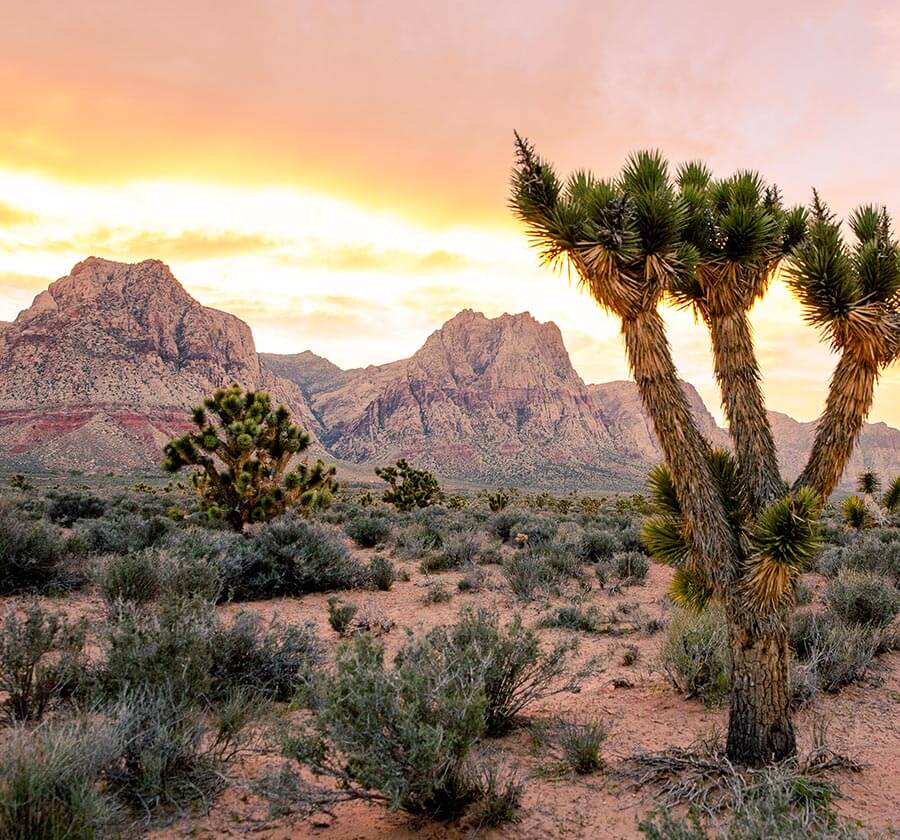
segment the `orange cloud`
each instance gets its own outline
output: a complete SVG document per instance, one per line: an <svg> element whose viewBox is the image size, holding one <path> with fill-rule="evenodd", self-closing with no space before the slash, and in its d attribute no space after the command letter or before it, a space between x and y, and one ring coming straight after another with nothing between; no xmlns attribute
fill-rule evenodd
<svg viewBox="0 0 900 840"><path fill-rule="evenodd" d="M13 226L31 223L37 219L36 215L19 209L8 204L0 202L0 226Z"/></svg>

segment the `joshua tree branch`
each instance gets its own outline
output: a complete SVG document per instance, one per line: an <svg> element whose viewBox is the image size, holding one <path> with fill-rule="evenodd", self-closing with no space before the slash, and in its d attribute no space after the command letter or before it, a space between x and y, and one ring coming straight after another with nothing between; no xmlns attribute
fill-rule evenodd
<svg viewBox="0 0 900 840"><path fill-rule="evenodd" d="M722 401L739 467L744 477L752 509L755 514L783 495L788 490L779 472L776 447L760 384L760 372L756 357L751 328L746 311L742 309L725 314L707 317L714 353L715 375L721 391Z"/></svg>

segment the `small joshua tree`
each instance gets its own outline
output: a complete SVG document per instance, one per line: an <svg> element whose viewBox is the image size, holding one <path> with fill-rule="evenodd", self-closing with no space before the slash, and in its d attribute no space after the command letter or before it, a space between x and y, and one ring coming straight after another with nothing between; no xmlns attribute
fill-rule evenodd
<svg viewBox="0 0 900 840"><path fill-rule="evenodd" d="M405 459L400 459L393 465L375 469L375 474L389 484L382 495L384 501L395 506L399 510L404 511L427 507L436 503L441 496L441 488L435 476L429 470L413 468Z"/></svg>
<svg viewBox="0 0 900 840"><path fill-rule="evenodd" d="M505 509L509 503L510 497L508 493L501 489L498 490L488 495L487 498L489 509L493 512L499 512Z"/></svg>
<svg viewBox="0 0 900 840"><path fill-rule="evenodd" d="M883 504L886 510L890 512L895 512L900 506L900 476L897 476L890 484L883 498Z"/></svg>
<svg viewBox="0 0 900 840"><path fill-rule="evenodd" d="M619 318L630 368L666 459L650 478L658 514L647 522L644 539L656 559L675 566L674 597L683 604L700 607L712 598L723 603L727 617L732 676L727 751L733 761L756 766L792 755L797 749L790 708L788 629L797 581L816 550L818 511L843 474L871 404L878 375L900 352L900 253L885 210L869 206L856 210L848 222L854 239L845 243L840 225L816 195L809 215L801 208L783 209L777 188L766 186L757 174L744 172L717 181L703 164L687 164L673 177L659 152L636 153L617 177L602 180L580 171L563 182L527 141L517 138L511 205L547 262L567 261L599 305ZM748 313L781 265L809 323L819 328L840 355L811 453L801 474L790 489L779 474L773 435L766 412ZM692 308L709 331L715 371L735 455L713 450L694 420L677 375L659 307L665 301Z"/></svg>
<svg viewBox="0 0 900 840"><path fill-rule="evenodd" d="M241 531L248 522L267 521L293 506L308 509L327 506L336 487L334 465L326 467L320 459L312 466L304 460L289 470L292 459L310 446L310 435L291 422L289 411L283 405L273 409L268 394L243 390L235 384L228 388L219 389L193 412L193 421L197 429L166 443L163 469L173 473L190 464L197 467L192 476L192 483L200 496L203 509L211 515L223 518L235 531Z"/></svg>

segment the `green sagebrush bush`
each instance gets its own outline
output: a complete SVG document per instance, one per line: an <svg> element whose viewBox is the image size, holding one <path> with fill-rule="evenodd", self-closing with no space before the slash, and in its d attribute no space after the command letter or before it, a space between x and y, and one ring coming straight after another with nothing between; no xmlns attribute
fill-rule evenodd
<svg viewBox="0 0 900 840"><path fill-rule="evenodd" d="M52 492L48 494L45 510L48 520L64 527L72 527L75 522L82 519L93 519L103 516L107 508L107 504L104 500L92 495L81 492Z"/></svg>
<svg viewBox="0 0 900 840"><path fill-rule="evenodd" d="M878 627L850 624L831 613L820 614L809 612L801 612L794 616L791 628L791 646L800 669L799 675L807 685L807 693L813 694L818 690L834 692L846 685L863 680L872 671L876 658L883 648L884 642L883 631Z"/></svg>
<svg viewBox="0 0 900 840"><path fill-rule="evenodd" d="M0 596L30 592L41 592L67 587L76 582L67 575L64 564L71 546L57 528L43 522L26 519L13 505L0 500Z"/></svg>
<svg viewBox="0 0 900 840"><path fill-rule="evenodd" d="M698 697L708 704L720 703L728 694L730 684L728 639L725 618L721 608L709 606L699 613L677 608L667 626L656 666L686 698Z"/></svg>
<svg viewBox="0 0 900 840"><path fill-rule="evenodd" d="M900 610L900 593L879 574L844 569L836 578L829 582L825 596L826 605L837 616L847 622L866 625L885 626L891 622Z"/></svg>
<svg viewBox="0 0 900 840"><path fill-rule="evenodd" d="M131 691L153 690L163 687L178 701L207 703L220 700L237 688L274 700L287 700L305 677L305 672L322 661L322 649L311 625L288 625L275 619L267 625L251 613L239 613L229 625L216 616L211 604L200 599L168 599L152 612L125 606L103 640L103 657L97 677L99 692L106 697L119 697Z"/></svg>
<svg viewBox="0 0 900 840"><path fill-rule="evenodd" d="M395 658L393 670L384 666L382 646L368 637L358 637L340 647L334 675L321 671L312 679L308 697L313 714L309 727L287 739L286 751L318 773L337 777L342 784L378 792L390 805L413 813L444 816L459 812L470 803L485 796L485 788L472 773L468 753L481 734L498 735L508 730L528 703L553 691L553 684L562 673L565 645L543 654L536 636L516 617L507 629L501 629L496 612L465 610L456 625L436 629L422 637L408 641Z"/></svg>
<svg viewBox="0 0 900 840"><path fill-rule="evenodd" d="M265 524L250 538L240 579L229 581L232 597L238 600L353 588L365 583L365 570L359 562L349 554L338 532L329 527L308 521L294 514L287 514Z"/></svg>
<svg viewBox="0 0 900 840"><path fill-rule="evenodd" d="M371 548L386 542L390 536L392 530L390 520L384 515L373 513L364 513L346 521L344 527L345 533L360 546L366 548Z"/></svg>
<svg viewBox="0 0 900 840"><path fill-rule="evenodd" d="M118 743L111 727L105 724L87 724L79 720L56 725L44 724L34 729L18 728L0 752L0 836L6 840L71 840L75 838L99 838L118 815L113 797L97 783L118 753Z"/></svg>
<svg viewBox="0 0 900 840"><path fill-rule="evenodd" d="M468 769L469 752L484 728L485 695L479 680L473 678L470 664L458 661L438 662L428 640L409 641L391 670L384 667L382 645L366 636L359 636L339 647L334 673L321 672L307 693L313 714L306 728L291 733L284 741L284 753L310 768L316 774L334 777L345 790L373 791L391 807L433 817L455 816L478 797L478 788ZM429 668L421 668L423 658L429 660Z"/></svg>
<svg viewBox="0 0 900 840"><path fill-rule="evenodd" d="M660 808L647 815L639 824L639 829L647 840L710 840L714 837L724 840L801 840L865 840L869 835L859 826L837 814L833 806L837 792L832 784L822 779L803 774L784 766L777 766L757 773L737 789L736 799L727 815L715 821L715 833L708 832L696 810L691 809L685 817L678 816L670 809Z"/></svg>
<svg viewBox="0 0 900 840"><path fill-rule="evenodd" d="M21 609L9 604L0 619L0 690L5 696L0 703L0 714L10 722L40 720L49 709L72 696L81 681L86 664L84 649L86 633L85 621L70 622L60 613L46 612L36 600Z"/></svg>

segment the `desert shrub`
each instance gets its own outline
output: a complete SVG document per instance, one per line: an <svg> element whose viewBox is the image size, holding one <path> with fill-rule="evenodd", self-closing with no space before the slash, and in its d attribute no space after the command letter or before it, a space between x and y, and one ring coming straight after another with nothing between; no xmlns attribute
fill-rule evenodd
<svg viewBox="0 0 900 840"><path fill-rule="evenodd" d="M489 520L488 527L489 533L495 537L505 542L509 541L514 534L512 529L524 514L520 511L506 509L497 513Z"/></svg>
<svg viewBox="0 0 900 840"><path fill-rule="evenodd" d="M579 553L585 561L593 563L601 562L611 558L614 553L621 550L622 546L620 538L614 533L598 529L591 529L582 534L579 543Z"/></svg>
<svg viewBox="0 0 900 840"><path fill-rule="evenodd" d="M365 571L361 564L349 554L338 533L326 526L310 522L294 514L287 514L263 525L248 541L250 545L245 548L238 577L226 581L225 586L235 601L352 588L365 583Z"/></svg>
<svg viewBox="0 0 900 840"><path fill-rule="evenodd" d="M481 830L516 821L523 791L523 785L514 777L502 775L494 764L490 764L473 773L473 786L477 792L477 798L468 817L473 824L473 836Z"/></svg>
<svg viewBox="0 0 900 840"><path fill-rule="evenodd" d="M804 606L812 603L814 596L814 592L807 582L802 577L796 581L794 592L794 601L797 606Z"/></svg>
<svg viewBox="0 0 900 840"><path fill-rule="evenodd" d="M515 595L522 600L531 600L538 594L547 592L557 581L557 575L544 554L528 550L517 553L503 561L502 569L509 585Z"/></svg>
<svg viewBox="0 0 900 840"><path fill-rule="evenodd" d="M527 542L529 546L540 546L552 542L558 531L558 522L552 518L536 516L526 514L517 519L513 526L511 536L514 537L518 534L523 534L527 536Z"/></svg>
<svg viewBox="0 0 900 840"><path fill-rule="evenodd" d="M459 621L453 626L436 630L429 634L429 648L442 651L439 661L461 662L460 667L477 669L486 701L484 726L486 734L493 736L504 734L515 725L517 718L528 704L553 692L554 684L563 673L568 645L559 645L548 652L542 652L537 634L523 626L520 615L516 614L505 630L500 627L498 613L484 609L467 609L461 613Z"/></svg>
<svg viewBox="0 0 900 840"><path fill-rule="evenodd" d="M460 592L476 592L481 591L484 587L488 577L487 572L480 566L472 564L465 570L463 577L458 581L457 586Z"/></svg>
<svg viewBox="0 0 900 840"><path fill-rule="evenodd" d="M709 607L699 613L679 609L675 611L667 627L658 660L658 666L675 687L684 694L686 698L698 697L708 704L719 702L727 695L730 683L727 626L721 609Z"/></svg>
<svg viewBox="0 0 900 840"><path fill-rule="evenodd" d="M444 571L475 563L478 558L481 547L480 539L474 534L463 533L453 535L445 541L442 548L436 553L422 558L421 567L423 572L430 573Z"/></svg>
<svg viewBox="0 0 900 840"><path fill-rule="evenodd" d="M66 543L58 529L40 522L33 522L23 518L12 505L0 501L0 595L45 591L55 588L64 582L63 561L66 555Z"/></svg>
<svg viewBox="0 0 900 840"><path fill-rule="evenodd" d="M841 572L827 587L825 599L828 606L835 615L847 622L880 626L888 625L900 610L900 594L880 575L871 573L848 570Z"/></svg>
<svg viewBox="0 0 900 840"><path fill-rule="evenodd" d="M45 511L48 518L53 522L64 527L72 527L77 520L84 519L94 519L103 515L106 510L106 503L101 499L92 495L80 492L54 492L48 495Z"/></svg>
<svg viewBox="0 0 900 840"><path fill-rule="evenodd" d="M415 522L401 529L396 535L395 542L398 552L401 557L409 559L419 559L433 551L439 550L444 545L444 535L439 525L433 522Z"/></svg>
<svg viewBox="0 0 900 840"><path fill-rule="evenodd" d="M589 633L597 632L600 627L602 620L595 607L586 610L574 605L565 605L557 608L541 620L540 625L546 628L557 628Z"/></svg>
<svg viewBox="0 0 900 840"><path fill-rule="evenodd" d="M285 701L290 699L310 669L321 664L324 658L324 650L314 631L314 625L288 625L274 618L266 626L256 613L240 612L229 626L217 621L209 635L210 653L210 693L213 699L222 700L235 690L243 690L276 701Z"/></svg>
<svg viewBox="0 0 900 840"><path fill-rule="evenodd" d="M390 521L385 516L371 513L361 515L348 520L343 527L349 537L362 547L371 548L387 541L391 533Z"/></svg>
<svg viewBox="0 0 900 840"><path fill-rule="evenodd" d="M573 578L582 579L583 575L582 565L579 557L566 551L564 547L546 545L542 547L529 547L505 559L502 566L504 575L515 595L522 600L531 600L538 596L554 592L568 579Z"/></svg>
<svg viewBox="0 0 900 840"><path fill-rule="evenodd" d="M328 599L327 605L328 613L328 621L333 630L340 635L344 635L347 631L351 622L358 611L358 605L343 602L337 598L333 597Z"/></svg>
<svg viewBox="0 0 900 840"><path fill-rule="evenodd" d="M17 729L0 754L0 836L7 840L64 840L105 836L104 829L116 814L114 804L97 784L99 776L118 751L116 740L106 728L67 722L60 726L42 726L36 729Z"/></svg>
<svg viewBox="0 0 900 840"><path fill-rule="evenodd" d="M882 643L881 632L876 627L847 624L832 614L818 614L806 612L795 614L791 629L791 646L797 658L805 667L805 677L811 684L811 690L820 689L829 692L837 691L843 686L862 680L869 674Z"/></svg>
<svg viewBox="0 0 900 840"><path fill-rule="evenodd" d="M85 665L84 654L86 627L85 622L71 623L60 614L45 612L38 602L34 601L20 611L11 605L7 607L0 624L0 690L5 696L0 705L4 717L12 721L32 721L41 719L48 709L71 695L77 686Z"/></svg>
<svg viewBox="0 0 900 840"><path fill-rule="evenodd" d="M642 553L635 551L615 552L609 562L612 569L617 577L624 582L637 583L643 583L649 571L650 564L648 558Z"/></svg>
<svg viewBox="0 0 900 840"><path fill-rule="evenodd" d="M603 766L602 746L608 734L608 729L602 724L598 722L583 724L570 723L566 722L560 727L557 738L565 762L576 774L583 775L595 772Z"/></svg>
<svg viewBox="0 0 900 840"><path fill-rule="evenodd" d="M410 640L396 657L394 669L385 669L383 646L365 635L339 647L333 673L319 671L309 693L312 716L306 727L289 735L284 741L284 753L302 763L318 775L334 776L345 791L374 791L393 808L401 808L411 813L439 817L457 814L479 796L479 785L471 776L467 761L472 746L484 728L485 693L477 680L472 680L470 663L442 656L429 639Z"/></svg>
<svg viewBox="0 0 900 840"><path fill-rule="evenodd" d="M396 574L394 566L391 560L387 557L383 555L377 554L371 559L367 572L369 584L380 591L389 591L391 588L396 578Z"/></svg>
<svg viewBox="0 0 900 840"><path fill-rule="evenodd" d="M715 837L725 840L810 840L864 840L868 835L856 824L845 819L835 812L832 801L838 796L834 785L823 779L798 772L789 766L777 766L754 774L735 786L734 798L726 820L716 820L715 831L711 833L704 827L697 811L691 808L686 817L677 817L669 808L661 808L647 815L638 825L646 840L710 840Z"/></svg>
<svg viewBox="0 0 900 840"><path fill-rule="evenodd" d="M119 799L144 813L151 814L161 808L182 808L193 803L204 801L224 783L220 768L235 753L251 704L238 694L219 718L208 725L200 708L177 696L165 685L129 692L120 699L112 711L113 725L119 745L118 759L105 773L106 783Z"/></svg>
<svg viewBox="0 0 900 840"><path fill-rule="evenodd" d="M130 692L155 690L163 687L179 700L191 700L208 695L211 689L212 654L210 640L214 627L214 611L211 604L201 599L166 599L153 611L146 611L124 603L114 622L107 627L101 642L104 655L96 677L101 696L116 698Z"/></svg>
<svg viewBox="0 0 900 840"><path fill-rule="evenodd" d="M878 533L865 533L838 551L838 561L831 574L836 574L841 568L850 570L880 574L886 577L896 585L900 585L900 541L892 538L893 534L885 533L891 529L884 529ZM823 569L823 573L828 573Z"/></svg>
<svg viewBox="0 0 900 840"><path fill-rule="evenodd" d="M125 601L136 604L144 604L154 599L160 591L160 572L157 555L146 551L117 555L110 555L102 561L98 571L97 580L99 590L110 606Z"/></svg>
<svg viewBox="0 0 900 840"><path fill-rule="evenodd" d="M82 519L75 522L74 533L87 551L98 553L120 553L137 552L155 545L159 541L174 527L173 522L165 516L151 515L114 508L106 512L102 517L90 519Z"/></svg>
<svg viewBox="0 0 900 840"><path fill-rule="evenodd" d="M225 588L227 566L218 564L211 560L193 556L185 556L164 550L156 550L156 557L160 582L160 589L167 597L186 598L198 597L215 603L221 599Z"/></svg>
<svg viewBox="0 0 900 840"><path fill-rule="evenodd" d="M451 592L447 589L438 581L434 581L427 586L425 600L425 604L432 604L445 603L451 600Z"/></svg>

